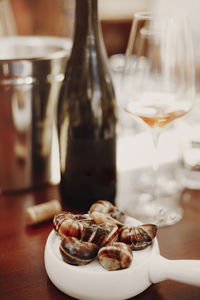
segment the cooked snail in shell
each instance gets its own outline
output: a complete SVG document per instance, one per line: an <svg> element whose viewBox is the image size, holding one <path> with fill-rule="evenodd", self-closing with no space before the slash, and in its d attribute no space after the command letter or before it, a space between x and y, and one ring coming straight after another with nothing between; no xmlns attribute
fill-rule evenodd
<svg viewBox="0 0 200 300"><path fill-rule="evenodd" d="M88 214L80 215L75 215L71 213L67 212L62 212L55 215L53 221L54 228L57 233L62 237L71 236L79 238L81 238L81 235L84 229L94 222L91 219Z"/></svg>
<svg viewBox="0 0 200 300"><path fill-rule="evenodd" d="M116 225L108 224L92 224L85 228L82 233L82 239L83 241L87 241L95 244L100 247L104 246L105 244L110 243L117 240L118 238L119 229L118 228Z"/></svg>
<svg viewBox="0 0 200 300"><path fill-rule="evenodd" d="M100 249L98 253L98 258L101 265L106 269L111 271L116 270L127 268L129 267L132 261L133 255L130 246L120 242L116 242L109 244L101 248Z"/></svg>
<svg viewBox="0 0 200 300"><path fill-rule="evenodd" d="M92 243L88 242L84 242L74 237L66 237L61 241L60 246L60 251L64 261L70 264L75 265L83 265L88 263L92 261L97 255L99 248L98 246Z"/></svg>
<svg viewBox="0 0 200 300"><path fill-rule="evenodd" d="M122 242L131 246L132 250L140 250L144 249L151 244L156 235L157 230L157 226L153 224L145 224L143 225L142 225L134 227L122 227L120 230L119 238L120 242Z"/></svg>
<svg viewBox="0 0 200 300"><path fill-rule="evenodd" d="M94 220L97 224L104 222L111 222L115 224L120 226L124 224L125 220L125 214L118 209L118 208L108 201L104 200L99 200L93 204L90 208L89 213L90 215Z"/></svg>

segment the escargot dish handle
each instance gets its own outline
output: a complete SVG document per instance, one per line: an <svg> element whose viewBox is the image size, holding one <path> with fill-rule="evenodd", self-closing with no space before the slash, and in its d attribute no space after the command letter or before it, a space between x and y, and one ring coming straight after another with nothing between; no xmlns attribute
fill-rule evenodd
<svg viewBox="0 0 200 300"><path fill-rule="evenodd" d="M171 280L178 281L184 283L189 284L200 287L200 260L169 260L159 255L155 255L151 262L149 270L149 278L152 283L157 283L168 279Z"/></svg>

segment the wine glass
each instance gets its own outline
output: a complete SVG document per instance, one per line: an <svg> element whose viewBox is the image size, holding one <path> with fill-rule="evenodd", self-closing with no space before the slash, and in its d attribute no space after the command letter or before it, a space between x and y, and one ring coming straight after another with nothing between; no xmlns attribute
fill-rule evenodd
<svg viewBox="0 0 200 300"><path fill-rule="evenodd" d="M163 16L151 13L143 12L135 13L126 52L121 89L123 97L121 104L124 110L134 117L138 117L151 129L155 151L153 159L150 189L146 188L141 189L135 188L131 201L127 207L128 212L139 219L144 222L152 222L160 226L170 225L179 221L182 217L182 210L177 200L177 196L172 188L171 194L166 192L167 186L162 188L159 184L159 169L157 151L157 147L161 129L176 119L181 117L190 111L193 105L195 89L194 82L194 62L192 41L187 18L183 16Z"/></svg>

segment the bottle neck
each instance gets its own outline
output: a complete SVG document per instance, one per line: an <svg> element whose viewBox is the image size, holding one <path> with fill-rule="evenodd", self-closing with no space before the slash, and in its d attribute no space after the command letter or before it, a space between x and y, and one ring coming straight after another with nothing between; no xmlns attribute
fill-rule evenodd
<svg viewBox="0 0 200 300"><path fill-rule="evenodd" d="M99 33L98 9L98 1L96 0L76 0L76 17L75 34L74 41L79 43L82 41L80 40L85 41L87 37L88 42L89 41L94 39L98 37Z"/></svg>

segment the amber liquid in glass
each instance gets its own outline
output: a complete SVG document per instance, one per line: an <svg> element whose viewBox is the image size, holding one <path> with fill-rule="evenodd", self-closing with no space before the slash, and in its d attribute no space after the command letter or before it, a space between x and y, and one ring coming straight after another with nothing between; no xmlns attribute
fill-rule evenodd
<svg viewBox="0 0 200 300"><path fill-rule="evenodd" d="M138 116L140 118L148 125L152 128L155 127L163 127L172 121L184 115L187 112L183 109L174 107L169 104L160 105L156 104L143 104L139 105L134 102L129 102L125 109L127 112L134 116Z"/></svg>

